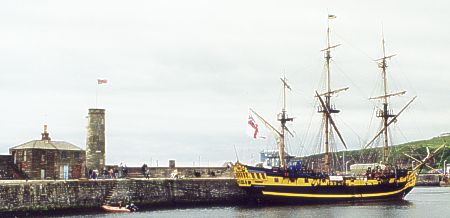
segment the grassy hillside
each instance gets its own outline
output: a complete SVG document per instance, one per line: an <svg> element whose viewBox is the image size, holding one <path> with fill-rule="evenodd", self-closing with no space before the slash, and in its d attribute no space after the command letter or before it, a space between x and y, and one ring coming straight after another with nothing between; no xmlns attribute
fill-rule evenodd
<svg viewBox="0 0 450 218"><path fill-rule="evenodd" d="M423 140L410 142L396 146L399 150L399 151L408 152L413 152L417 150L421 152L425 152L426 155L426 147L430 147L429 148L431 152L443 144L447 142L447 147L450 146L450 136L444 136L442 137L435 137L431 139L427 140Z"/></svg>
<svg viewBox="0 0 450 218"><path fill-rule="evenodd" d="M448 143L444 148L440 150L434 158L429 164L431 166L438 169L443 167L444 159L450 164L450 136L443 136L441 137L435 137L431 139L410 142L390 147L390 160L395 160L395 163L403 166L404 167L410 167L413 161L412 159L404 155L404 153L408 154L420 160L427 156L427 146L431 152L432 152L444 143ZM346 161L351 161L350 164L357 163L369 163L378 162L383 159L383 147L376 147L378 148L373 148L357 150L341 151L333 154L336 166L342 166L343 162ZM320 158L323 158L323 154L319 154L301 158L308 162L318 161L321 162ZM344 154L345 152L345 160L343 158ZM424 168L425 171L428 170Z"/></svg>
<svg viewBox="0 0 450 218"><path fill-rule="evenodd" d="M427 140L422 140L418 141L410 142L396 146L395 145L395 150L397 154L401 154L404 158L408 158L402 153L405 153L417 158L417 159L421 158L426 157L427 153L427 146L431 153L443 144L446 143L446 146L439 151L435 156L434 161L434 166L439 168L443 168L443 164L445 159L450 165L450 136L444 136L442 137L435 137L431 139Z"/></svg>

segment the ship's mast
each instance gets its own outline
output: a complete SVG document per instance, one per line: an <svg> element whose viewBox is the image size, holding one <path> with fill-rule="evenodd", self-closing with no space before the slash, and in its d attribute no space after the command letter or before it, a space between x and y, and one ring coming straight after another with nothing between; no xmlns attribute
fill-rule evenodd
<svg viewBox="0 0 450 218"><path fill-rule="evenodd" d="M383 87L384 91L383 106L383 112L382 116L384 129L384 151L383 162L387 164L389 154L388 137L388 130L387 126L388 120L391 115L389 114L388 107L387 86L386 68L387 68L386 60L385 47L384 37L383 36L382 42L383 54L383 58L381 61L380 68L382 69Z"/></svg>
<svg viewBox="0 0 450 218"><path fill-rule="evenodd" d="M285 125L287 121L293 121L293 118L289 118L286 112L286 89L287 89L291 90L290 86L287 83L287 81L285 77L280 79L283 83L283 105L281 113L278 116L278 120L280 121L281 125L280 144L279 144L280 164L280 168L285 169L286 169L285 152L285 131L289 132L289 131Z"/></svg>
<svg viewBox="0 0 450 218"><path fill-rule="evenodd" d="M383 95L369 98L370 99L381 99L382 101L383 107L377 111L377 117L382 118L383 127L363 148L368 148L379 136L383 134L384 138L383 160L384 164L389 162L389 148L388 131L388 127L393 123L397 121L397 117L415 100L417 96L413 97L397 114L394 114L392 110L389 109L389 99L394 96L405 95L406 91L391 93L388 92L387 81L387 60L392 58L396 54L386 56L385 42L384 38L384 34L382 32L382 45L383 57L375 60L378 64L378 66L381 70L382 77L383 83Z"/></svg>
<svg viewBox="0 0 450 218"><path fill-rule="evenodd" d="M331 45L330 38L330 20L337 17L333 15L328 15L327 36L327 48L321 50L325 52L326 65L326 69L325 92L323 95L325 96L325 108L319 108L319 112L323 113L325 125L325 134L324 132L325 138L325 171L329 174L329 145L330 125L330 117L331 113L337 113L340 111L331 107L331 98L332 94L337 92L332 92L331 87L330 65L331 57L331 49L337 47L339 45ZM341 89L336 91L342 91Z"/></svg>
<svg viewBox="0 0 450 218"><path fill-rule="evenodd" d="M281 124L281 131L279 131L256 112L254 110L250 109L250 111L254 114L263 122L265 126L271 130L274 134L277 140L278 148L279 149L280 167L281 169L286 170L285 149L285 134L286 132L290 134L292 136L294 136L290 130L286 127L286 122L291 121L293 121L293 118L291 118L287 115L286 106L286 89L287 89L291 90L290 86L289 86L285 77L281 78L280 78L283 84L283 104L282 108L281 113L278 114L277 119Z"/></svg>
<svg viewBox="0 0 450 218"><path fill-rule="evenodd" d="M405 92L396 93L388 94L387 79L387 59L391 58L396 55L393 55L386 56L384 34L382 34L382 45L383 57L375 61L379 61L378 66L381 70L383 83L383 96L379 96L378 98L383 100L383 108L377 113L377 117L382 117L383 127L384 144L383 161L384 163L388 163L389 153L388 127L389 118L395 117L396 115L392 113L389 109L389 97L397 95L401 95L405 93Z"/></svg>

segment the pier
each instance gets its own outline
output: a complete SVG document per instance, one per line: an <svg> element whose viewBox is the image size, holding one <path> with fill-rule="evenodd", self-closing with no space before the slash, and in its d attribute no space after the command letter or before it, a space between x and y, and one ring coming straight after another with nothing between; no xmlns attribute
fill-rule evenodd
<svg viewBox="0 0 450 218"><path fill-rule="evenodd" d="M53 211L64 210L91 209L98 209L104 204L116 205L120 200L124 204L132 202L141 207L155 207L176 205L227 204L238 204L245 201L245 192L238 187L234 179L228 178L190 178L186 179L152 178L148 179L142 178L130 179L80 180L5 180L0 182L0 213Z"/></svg>

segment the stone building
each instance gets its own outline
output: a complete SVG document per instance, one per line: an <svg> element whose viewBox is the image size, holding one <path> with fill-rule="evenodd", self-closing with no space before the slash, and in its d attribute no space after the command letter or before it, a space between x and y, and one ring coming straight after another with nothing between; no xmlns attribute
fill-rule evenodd
<svg viewBox="0 0 450 218"><path fill-rule="evenodd" d="M87 132L86 145L86 168L88 169L101 171L105 166L105 153L106 149L105 140L105 109L89 109L88 120Z"/></svg>
<svg viewBox="0 0 450 218"><path fill-rule="evenodd" d="M31 179L77 179L84 176L85 168L85 151L82 149L70 143L63 141L52 141L47 130L46 124L44 127L44 131L40 140L33 140L17 146L10 148L10 154L12 155L14 164Z"/></svg>
<svg viewBox="0 0 450 218"><path fill-rule="evenodd" d="M13 179L13 160L11 155L0 155L0 180L5 179Z"/></svg>

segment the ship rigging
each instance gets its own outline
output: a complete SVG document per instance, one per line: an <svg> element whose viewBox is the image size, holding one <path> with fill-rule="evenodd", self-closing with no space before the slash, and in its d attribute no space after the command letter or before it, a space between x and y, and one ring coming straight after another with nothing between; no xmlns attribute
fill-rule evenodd
<svg viewBox="0 0 450 218"><path fill-rule="evenodd" d="M324 169L318 171L303 165L302 160L287 160L285 156L285 132L292 134L285 124L294 120L287 115L286 104L286 91L291 89L285 77L281 78L283 86L283 104L281 112L277 117L281 128L278 130L253 110L249 109L274 133L277 140L279 159L279 165L268 168L261 166L250 166L237 161L233 169L239 187L245 189L251 199L269 202L273 201L291 203L299 202L306 203L346 202L351 201L372 201L395 200L403 199L415 186L417 170L433 157L442 146L420 161L419 167L406 169L396 165L375 165L367 167L362 174L339 174L335 171L330 169L330 149L329 145L331 132L335 131L344 147L347 148L345 141L337 127L332 115L340 112L332 105L332 97L339 92L346 91L348 87L333 90L331 86L331 72L330 68L331 50L339 46L330 44L330 26L328 22L327 35L327 48L321 50L325 53L326 67L326 74L325 89L322 94L316 91L315 96L320 101L319 112L323 114L324 128ZM369 147L377 137L383 134L384 138L384 145L383 162L387 163L389 159L389 142L387 138L387 129L412 102L415 97L406 104L397 114L393 114L389 107L389 97L405 94L406 92L388 93L386 73L387 66L386 61L394 56L392 55L386 56L383 36L383 57L377 60L382 72L384 92L382 96L374 97L370 99L381 99L383 103L383 109L376 114L382 118L383 127L365 147ZM328 19L333 19L337 16L329 15Z"/></svg>

